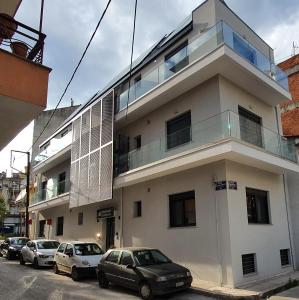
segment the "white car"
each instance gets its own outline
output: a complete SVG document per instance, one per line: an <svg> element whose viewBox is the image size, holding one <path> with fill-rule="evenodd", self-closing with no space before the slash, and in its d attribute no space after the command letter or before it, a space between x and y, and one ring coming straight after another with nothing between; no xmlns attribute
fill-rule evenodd
<svg viewBox="0 0 299 300"><path fill-rule="evenodd" d="M58 241L52 240L31 240L33 241L28 241L26 245L22 248L20 255L20 264L23 265L27 262L28 262L33 264L35 268L37 268L41 266L51 266L53 265L54 255L57 249L60 244Z"/></svg>
<svg viewBox="0 0 299 300"><path fill-rule="evenodd" d="M54 269L57 274L61 272L67 273L71 275L72 279L76 281L80 279L84 275L95 274L96 268L98 264L104 253L98 244L91 242L83 242L75 241L73 242L65 242L61 243L55 254L54 259Z"/></svg>

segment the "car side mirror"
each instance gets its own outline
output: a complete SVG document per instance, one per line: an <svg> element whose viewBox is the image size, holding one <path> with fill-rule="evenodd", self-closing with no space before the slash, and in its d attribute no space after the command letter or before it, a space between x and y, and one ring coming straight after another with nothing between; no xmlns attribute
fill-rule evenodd
<svg viewBox="0 0 299 300"><path fill-rule="evenodd" d="M135 265L131 264L127 265L127 268L130 269L134 270L136 267Z"/></svg>

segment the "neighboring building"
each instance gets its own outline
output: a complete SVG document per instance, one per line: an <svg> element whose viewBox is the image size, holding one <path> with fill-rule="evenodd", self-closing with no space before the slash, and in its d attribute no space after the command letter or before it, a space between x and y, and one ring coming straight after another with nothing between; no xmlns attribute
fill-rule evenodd
<svg viewBox="0 0 299 300"><path fill-rule="evenodd" d="M290 100L287 77L275 64L273 50L221 0L206 0L174 31L160 40L143 55L134 62L129 85L129 68L122 73L69 117L55 133L41 145L33 171L36 175L38 190L30 206L32 224L30 228L31 237L43 236L63 240L96 240L106 249L116 246L147 246L159 248L176 261L190 268L195 280L206 280L225 286L234 287L293 271L294 265L287 196L285 192L284 174L299 172L294 144L283 139L278 109L279 102Z"/></svg>
<svg viewBox="0 0 299 300"><path fill-rule="evenodd" d="M15 202L16 198L20 192L21 188L22 188L21 183L25 175L18 173L13 173L11 177L7 177L5 172L0 173L0 194L2 195L6 202L8 214L4 220L3 224L0 224L0 232L5 233L22 234L22 230L24 221L17 206Z"/></svg>
<svg viewBox="0 0 299 300"><path fill-rule="evenodd" d="M26 25L14 20L13 18L21 3L21 0L9 0L11 1L0 0L0 83L0 126L1 130L0 137L0 151L46 107L47 100L48 77L50 72L50 68L43 66L43 55L44 41L46 37L43 33L31 28Z"/></svg>
<svg viewBox="0 0 299 300"><path fill-rule="evenodd" d="M281 104L281 118L283 131L283 135L292 143L296 143L297 155L299 154L299 54L297 54L284 61L278 65L281 69L285 71L288 77L290 92L292 96L292 100L286 101ZM289 174L286 178L288 185L288 190L290 197L290 215L292 223L292 228L294 243L294 250L296 258L297 268L299 268L299 200L298 196L299 192L299 174Z"/></svg>

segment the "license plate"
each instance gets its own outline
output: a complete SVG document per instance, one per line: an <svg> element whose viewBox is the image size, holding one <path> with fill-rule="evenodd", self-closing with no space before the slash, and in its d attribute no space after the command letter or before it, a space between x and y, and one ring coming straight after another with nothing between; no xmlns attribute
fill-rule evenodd
<svg viewBox="0 0 299 300"><path fill-rule="evenodd" d="M184 282L177 282L176 285L176 287L180 287L184 285Z"/></svg>

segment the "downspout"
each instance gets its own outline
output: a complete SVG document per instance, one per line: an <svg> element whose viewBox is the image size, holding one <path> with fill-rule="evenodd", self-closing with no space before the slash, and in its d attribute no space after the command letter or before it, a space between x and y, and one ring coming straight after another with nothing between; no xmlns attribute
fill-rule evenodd
<svg viewBox="0 0 299 300"><path fill-rule="evenodd" d="M296 269L294 257L293 245L293 241L291 233L290 223L289 214L288 205L286 189L286 185L285 174L282 174L283 178L284 194L286 210L287 220L288 226L288 230L290 245L290 251L292 263L293 270L295 271Z"/></svg>
<svg viewBox="0 0 299 300"><path fill-rule="evenodd" d="M120 242L120 246L123 247L123 188L121 188L121 198L120 200L121 204L120 202L121 208L121 227Z"/></svg>

